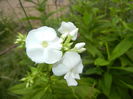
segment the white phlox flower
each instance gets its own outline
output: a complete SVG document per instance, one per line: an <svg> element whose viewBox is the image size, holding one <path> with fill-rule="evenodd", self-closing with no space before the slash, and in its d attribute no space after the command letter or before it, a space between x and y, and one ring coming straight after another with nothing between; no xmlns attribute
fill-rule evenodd
<svg viewBox="0 0 133 99"><path fill-rule="evenodd" d="M82 61L80 55L76 52L68 51L70 52L66 52L63 57L60 61L53 65L52 72L53 70L54 75L59 76L65 75L64 78L65 79L66 79L68 86L77 86L78 84L76 80L74 79L80 79L80 78L79 74L82 73L83 69L83 66Z"/></svg>
<svg viewBox="0 0 133 99"><path fill-rule="evenodd" d="M60 60L62 56L62 51L60 51L62 47L61 41L58 37L56 32L53 28L45 26L41 27L37 29L34 29L29 32L26 39L26 52L29 58L33 61L37 63L43 63L52 64Z"/></svg>
<svg viewBox="0 0 133 99"><path fill-rule="evenodd" d="M71 35L72 36L72 40L76 40L77 39L78 29L72 22L62 22L60 28L58 30L63 36L64 37L68 36L66 35Z"/></svg>
<svg viewBox="0 0 133 99"><path fill-rule="evenodd" d="M78 84L77 79L80 79L80 75L78 74L82 73L83 70L83 66L81 58L79 54L77 53L80 53L86 50L86 48L84 48L85 44L84 42L78 43L73 47L74 42L73 44L72 39L73 41L77 39L78 32L78 28L71 22L62 22L60 28L57 30L62 34L60 38L58 37L56 32L53 28L45 26L35 29L31 30L28 34L25 40L26 48L26 53L29 58L36 63L42 63L53 64L52 70L54 75L59 76L63 76L64 74L64 78L69 86L77 86Z"/></svg>

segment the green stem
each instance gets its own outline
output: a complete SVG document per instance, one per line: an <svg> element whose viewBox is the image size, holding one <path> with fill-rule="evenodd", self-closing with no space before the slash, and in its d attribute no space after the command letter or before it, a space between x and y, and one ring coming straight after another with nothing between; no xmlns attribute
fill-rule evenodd
<svg viewBox="0 0 133 99"><path fill-rule="evenodd" d="M53 65L49 64L48 69L49 72L53 71L52 70L52 66Z"/></svg>
<svg viewBox="0 0 133 99"><path fill-rule="evenodd" d="M66 44L70 42L72 38L69 34L64 44Z"/></svg>
<svg viewBox="0 0 133 99"><path fill-rule="evenodd" d="M50 86L50 90L53 95L53 91L52 84L53 82L51 78L52 74L52 66L53 65L49 64L48 69L48 75L49 79L48 84Z"/></svg>
<svg viewBox="0 0 133 99"><path fill-rule="evenodd" d="M64 47L63 51L66 51L70 49L71 45L70 40L71 42L72 36L68 35L63 45L63 49Z"/></svg>
<svg viewBox="0 0 133 99"><path fill-rule="evenodd" d="M27 21L29 25L30 29L32 29L32 26L28 18L29 18L23 5L21 0L19 0L20 5L25 15L28 20Z"/></svg>
<svg viewBox="0 0 133 99"><path fill-rule="evenodd" d="M112 62L110 60L110 56L109 47L107 42L105 42L106 49L108 58L108 61ZM107 72L111 71L110 70L110 66L107 66Z"/></svg>
<svg viewBox="0 0 133 99"><path fill-rule="evenodd" d="M110 56L109 47L107 42L105 42L106 49L108 57L108 60L110 60Z"/></svg>

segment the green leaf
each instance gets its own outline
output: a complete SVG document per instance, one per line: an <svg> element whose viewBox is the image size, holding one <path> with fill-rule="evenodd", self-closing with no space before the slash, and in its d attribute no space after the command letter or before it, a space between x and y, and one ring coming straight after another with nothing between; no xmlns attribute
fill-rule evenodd
<svg viewBox="0 0 133 99"><path fill-rule="evenodd" d="M87 13L89 12L84 12L83 16L84 14L83 19L83 20L86 25L93 23L92 22L93 17L92 14Z"/></svg>
<svg viewBox="0 0 133 99"><path fill-rule="evenodd" d="M133 72L133 67L112 67L112 69L117 69L124 70L129 72Z"/></svg>
<svg viewBox="0 0 133 99"><path fill-rule="evenodd" d="M120 81L121 83L127 87L133 90L133 85L127 83L121 80Z"/></svg>
<svg viewBox="0 0 133 99"><path fill-rule="evenodd" d="M114 49L111 55L110 60L113 60L119 57L125 53L128 49L132 47L133 42L132 41L133 38L127 38L123 40L122 40Z"/></svg>
<svg viewBox="0 0 133 99"><path fill-rule="evenodd" d="M124 56L120 57L121 65L123 67L130 65L131 67L132 64L128 58L126 57L122 57Z"/></svg>
<svg viewBox="0 0 133 99"><path fill-rule="evenodd" d="M111 96L110 94L109 99L121 99L121 97L115 88L113 90L112 88Z"/></svg>
<svg viewBox="0 0 133 99"><path fill-rule="evenodd" d="M101 71L103 70L97 67L95 68L89 68L85 73L89 75L94 74L96 74L101 75L103 71Z"/></svg>
<svg viewBox="0 0 133 99"><path fill-rule="evenodd" d="M109 96L111 88L112 82L112 75L107 72L105 73L103 78L99 80L99 87L103 92L106 96Z"/></svg>
<svg viewBox="0 0 133 99"><path fill-rule="evenodd" d="M21 94L22 95L27 94L32 92L31 88L26 88L26 84L25 83L21 83L21 84L16 85L10 88L9 91L16 94Z"/></svg>
<svg viewBox="0 0 133 99"><path fill-rule="evenodd" d="M41 99L42 96L46 94L46 92L48 89L48 87L44 87L46 88L42 88L36 92L37 93L33 95L35 96L31 99Z"/></svg>
<svg viewBox="0 0 133 99"><path fill-rule="evenodd" d="M87 51L94 57L97 55L101 56L99 55L101 55L100 51L96 48L97 47L91 44L87 44L86 48L87 46Z"/></svg>
<svg viewBox="0 0 133 99"><path fill-rule="evenodd" d="M108 73L105 73L104 76L104 83L105 87L104 92L106 95L109 95L112 83L112 75Z"/></svg>
<svg viewBox="0 0 133 99"><path fill-rule="evenodd" d="M75 87L71 87L73 88L73 92L78 98L75 99L95 99L98 94L99 94L99 89L98 91L95 87L94 89L95 83L95 81L93 79L89 78L83 78L79 81L79 85ZM80 91L80 95L79 93Z"/></svg>
<svg viewBox="0 0 133 99"><path fill-rule="evenodd" d="M40 20L40 17L32 16L27 17L21 18L22 21L33 20Z"/></svg>
<svg viewBox="0 0 133 99"><path fill-rule="evenodd" d="M110 94L111 95L107 98L112 99L132 99L129 94L129 90L126 88L125 88L118 86L112 86Z"/></svg>
<svg viewBox="0 0 133 99"><path fill-rule="evenodd" d="M98 58L96 59L94 64L100 66L105 66L109 64L110 62L102 58Z"/></svg>
<svg viewBox="0 0 133 99"><path fill-rule="evenodd" d="M127 52L126 53L126 54L131 61L133 62L133 48L131 49Z"/></svg>

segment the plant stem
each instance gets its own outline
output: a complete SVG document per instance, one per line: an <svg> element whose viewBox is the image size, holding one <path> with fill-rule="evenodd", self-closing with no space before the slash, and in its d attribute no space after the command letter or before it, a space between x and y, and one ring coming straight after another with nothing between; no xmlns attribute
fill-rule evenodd
<svg viewBox="0 0 133 99"><path fill-rule="evenodd" d="M52 74L52 71L51 73L52 69L52 65L50 64L48 67L48 72L49 82L48 82L50 89L50 90L53 95L53 91L52 84L53 83L51 78Z"/></svg>
<svg viewBox="0 0 133 99"><path fill-rule="evenodd" d="M106 49L107 53L108 61L110 61L110 56L109 47L107 42L105 42ZM107 72L111 71L110 70L110 66L107 66Z"/></svg>
<svg viewBox="0 0 133 99"><path fill-rule="evenodd" d="M105 42L106 49L108 58L108 60L110 60L110 56L109 47L107 42Z"/></svg>
<svg viewBox="0 0 133 99"><path fill-rule="evenodd" d="M65 44L69 43L71 40L72 38L69 34L65 42Z"/></svg>
<svg viewBox="0 0 133 99"><path fill-rule="evenodd" d="M28 20L27 21L29 25L30 29L32 29L32 26L28 18L28 16L24 7L21 0L19 0L20 5L25 15Z"/></svg>

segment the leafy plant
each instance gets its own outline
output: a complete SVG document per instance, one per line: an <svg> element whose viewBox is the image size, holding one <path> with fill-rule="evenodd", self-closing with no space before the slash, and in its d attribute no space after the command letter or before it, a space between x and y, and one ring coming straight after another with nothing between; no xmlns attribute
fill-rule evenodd
<svg viewBox="0 0 133 99"><path fill-rule="evenodd" d="M20 78L20 77L24 76L25 72L28 68L25 67L26 64L33 64L29 62L28 63L28 59L24 60L22 59L25 57L23 52L20 50L15 50L16 45L14 45L14 42L16 38L17 31L21 29L23 26L18 23L11 17L5 16L1 11L0 16L1 14L0 19L0 98L3 99L17 99L16 95L9 94L8 88L14 84L17 83ZM24 32L24 29L23 30Z"/></svg>
<svg viewBox="0 0 133 99"><path fill-rule="evenodd" d="M37 20L43 25L47 25L51 26L51 22L53 26L55 24L56 26L57 22L56 21L60 20L58 19L52 19L54 18L54 14L55 14L64 10L64 8L65 7L56 9L53 11L47 11L51 9L48 9L48 0L36 0L38 1L30 0L24 0L33 4L34 4L35 8L35 9L39 14L36 16L28 16L21 19L24 21L28 21L33 20L31 21Z"/></svg>
<svg viewBox="0 0 133 99"><path fill-rule="evenodd" d="M72 20L80 29L80 35L81 33L79 40L81 41L85 41L87 46L87 50L85 55L86 56L84 60L86 64L85 68L85 75L88 75L89 78L91 78L95 79L96 83L95 89L96 87L100 92L100 94L96 97L99 99L103 99L103 97L109 99L124 99L128 97L128 99L130 99L133 97L132 95L133 91L132 88L133 84L132 79L133 78L132 74L133 66L132 68L133 63L132 58L133 60L133 54L132 56L131 52L133 49L133 33L132 26L133 28L132 19L132 12L133 10L132 5L133 5L131 1L129 0L86 0L80 1L82 0L77 0L75 1L71 0L71 9L70 7L71 15L65 20ZM130 56L129 58L129 54L130 52Z"/></svg>
<svg viewBox="0 0 133 99"><path fill-rule="evenodd" d="M10 21L10 18L8 18L4 16L1 14L0 21L0 43L4 45L5 46L1 46L0 49L1 50L3 50L8 46L13 43L13 40L10 40L15 36L14 32L15 32L14 28L16 25L14 21Z"/></svg>
<svg viewBox="0 0 133 99"><path fill-rule="evenodd" d="M82 54L84 56L83 61L85 65L83 74L81 74L82 78L79 82L79 86L75 87L67 87L65 82L60 78L53 76L48 76L51 74L42 74L42 72L46 70L42 68L41 69L32 67L30 72L29 70L28 76L31 80L29 83L32 85L32 80L35 79L35 83L33 86L26 88L26 83L20 83L20 84L10 88L11 92L21 95L25 99L30 99L30 97L37 99L44 99L42 98L51 99L59 99L63 97L65 99L127 99L133 99L133 80L132 82L133 76L133 37L133 23L132 25L133 20L132 15L133 17L133 4L131 0L70 0L70 12L59 20L73 21L79 29L80 34L79 41L86 42L86 46L87 48L86 52ZM41 15L41 19L36 17L31 17L31 19L37 19L41 20L44 25L47 19L47 18ZM38 75L34 77L33 71L35 71ZM38 10L43 12L44 8L39 8ZM49 71L48 67L46 71ZM26 78L22 80L28 80ZM39 7L44 7L43 5ZM29 1L33 2L32 0Z"/></svg>

